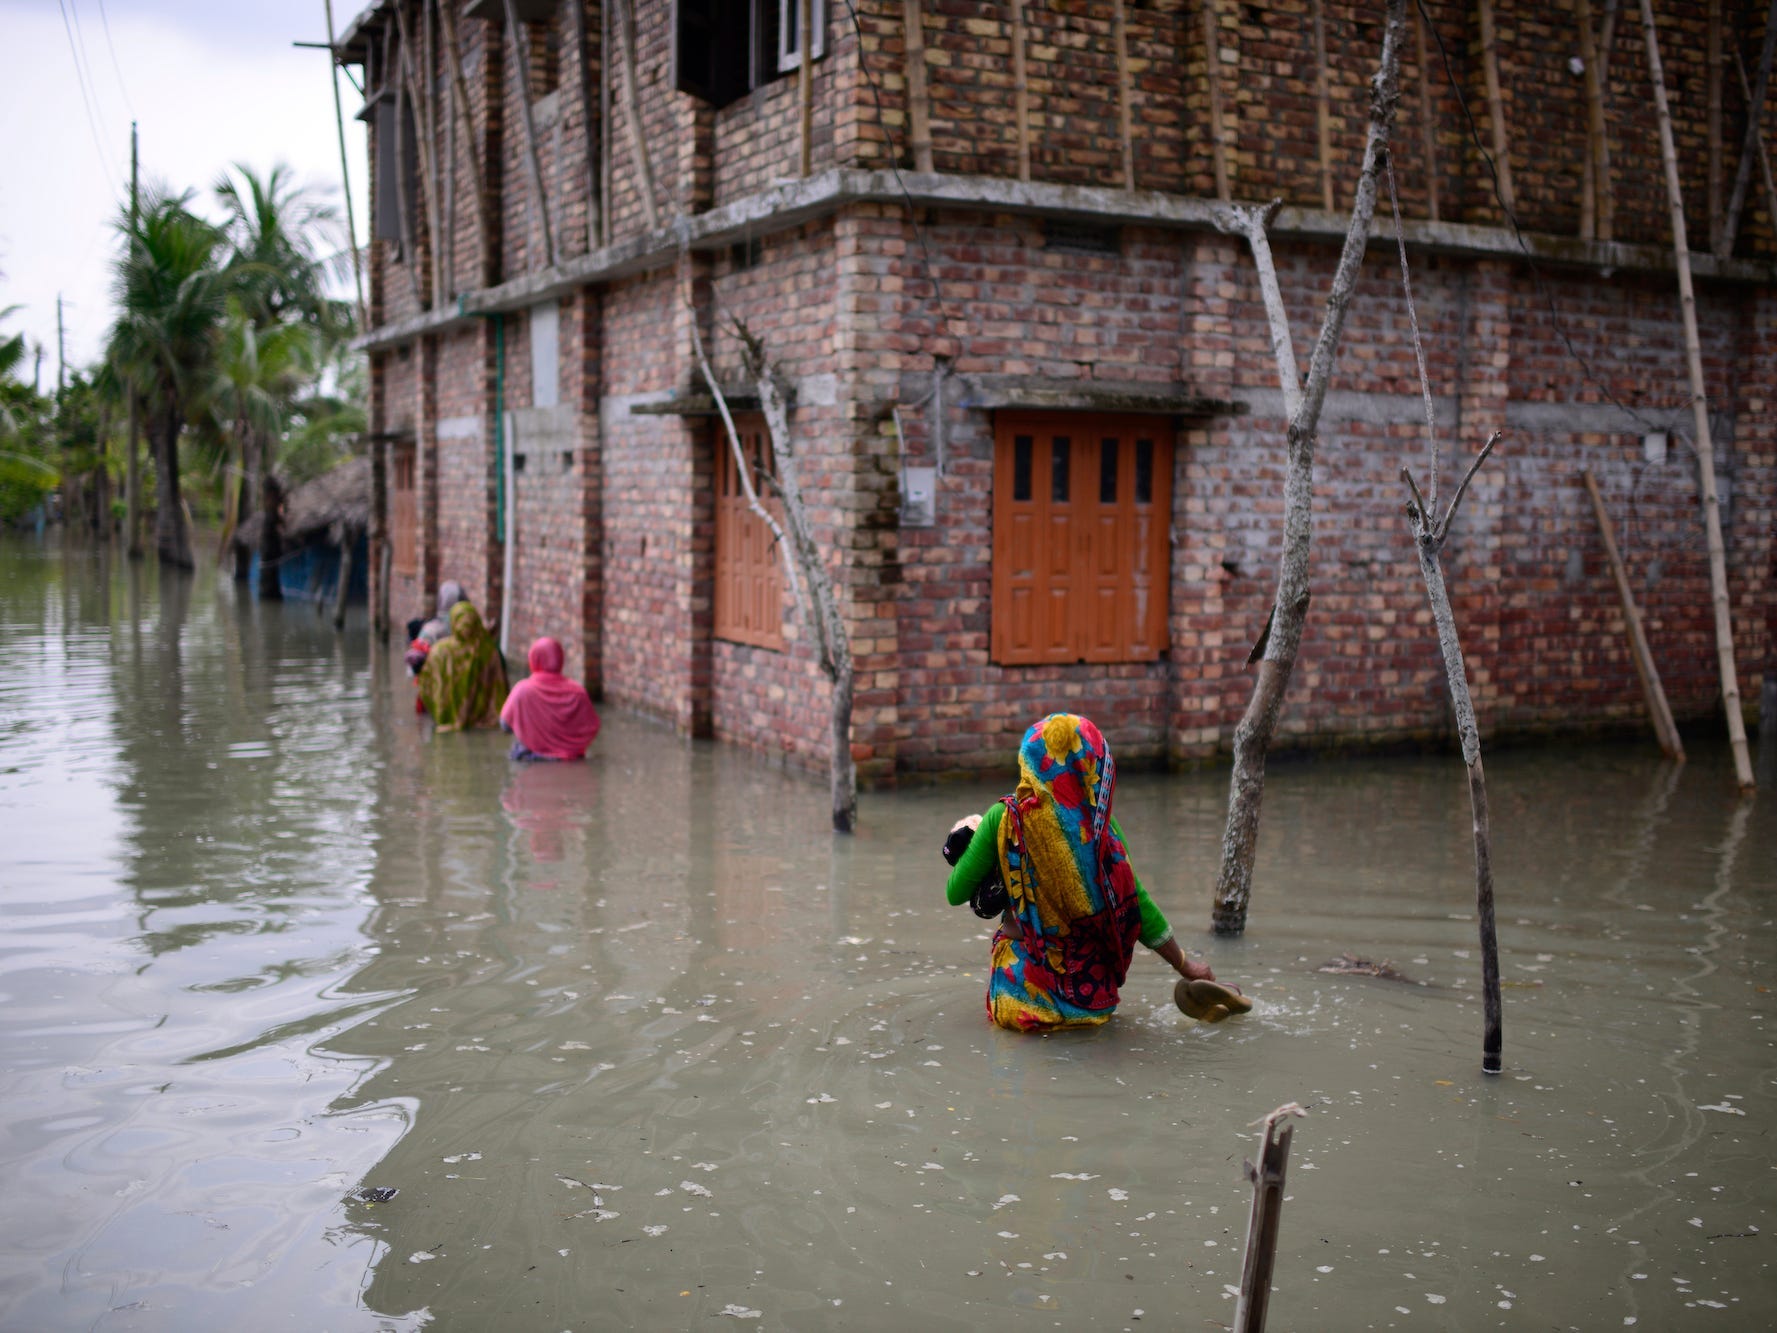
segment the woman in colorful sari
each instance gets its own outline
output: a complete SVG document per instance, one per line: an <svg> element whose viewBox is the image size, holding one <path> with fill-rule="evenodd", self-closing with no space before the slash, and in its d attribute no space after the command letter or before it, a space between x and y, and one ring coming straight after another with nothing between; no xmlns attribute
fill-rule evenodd
<svg viewBox="0 0 1777 1333"><path fill-rule="evenodd" d="M500 713L500 727L516 736L509 758L519 761L538 760L580 760L598 733L601 723L584 686L561 675L566 655L560 642L550 636L535 639L528 653L529 676L514 686Z"/></svg>
<svg viewBox="0 0 1777 1333"><path fill-rule="evenodd" d="M988 808L949 877L946 897L953 906L967 902L997 874L1003 880L1007 902L993 941L986 1009L995 1024L1016 1031L1038 1031L1100 1025L1114 1013L1137 940L1156 952L1180 974L1177 1002L1190 1013L1185 994L1192 985L1212 988L1224 1016L1251 1006L1234 988L1218 985L1209 966L1186 960L1164 916L1134 875L1122 833L1111 813L1116 770L1107 743L1093 722L1074 714L1053 714L1032 725L1018 751L1020 776L1016 791ZM1211 1017L1210 1005L1192 1016Z"/></svg>
<svg viewBox="0 0 1777 1333"><path fill-rule="evenodd" d="M505 669L496 643L471 603L456 603L449 612L451 633L437 643L428 655L418 677L420 696L439 733L496 724L508 693Z"/></svg>

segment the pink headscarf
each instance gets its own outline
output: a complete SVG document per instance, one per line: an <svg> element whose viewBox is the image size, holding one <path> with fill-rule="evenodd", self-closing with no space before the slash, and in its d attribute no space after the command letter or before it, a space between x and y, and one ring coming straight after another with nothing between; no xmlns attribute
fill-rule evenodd
<svg viewBox="0 0 1777 1333"><path fill-rule="evenodd" d="M531 675L512 688L500 717L527 749L540 756L560 760L581 759L599 731L600 721L585 690L579 683L565 679L560 673L566 656L560 642L547 636L536 639L527 654Z"/></svg>

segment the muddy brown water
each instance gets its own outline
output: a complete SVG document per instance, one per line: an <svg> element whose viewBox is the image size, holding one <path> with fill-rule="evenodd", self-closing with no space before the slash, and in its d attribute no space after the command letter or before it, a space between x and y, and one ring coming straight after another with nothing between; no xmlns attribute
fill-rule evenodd
<svg viewBox="0 0 1777 1333"><path fill-rule="evenodd" d="M1166 967L1139 950L1120 1013L1100 1032L1029 1038L993 1030L981 1012L987 930L944 902L938 844L952 819L991 800L992 783L865 796L855 839L826 832L824 784L614 711L585 765L514 767L496 734L431 738L396 662L375 661L361 625L338 637L307 605L257 606L228 584L11 540L0 549L0 1320L7 1329L380 1328L853 1328L1214 1328L1231 1322L1250 1192L1241 1174L1258 1115L1300 1101L1272 1310L1275 1329L1769 1328L1777 1319L1772 1003L1777 835L1769 795L1738 801L1724 750L1705 744L1681 771L1648 744L1501 751L1489 757L1505 985L1505 1074L1483 1078L1466 788L1454 757L1326 761L1273 767L1249 935L1215 942L1204 934L1226 774L1126 776L1117 799L1138 869L1191 948L1256 997L1252 1016L1203 1028L1172 1008ZM1392 963L1421 986L1316 970L1344 951Z"/></svg>

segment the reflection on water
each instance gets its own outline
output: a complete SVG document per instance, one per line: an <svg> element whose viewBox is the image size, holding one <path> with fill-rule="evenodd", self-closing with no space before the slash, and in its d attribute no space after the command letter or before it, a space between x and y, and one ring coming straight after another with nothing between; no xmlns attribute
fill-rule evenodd
<svg viewBox="0 0 1777 1333"><path fill-rule="evenodd" d="M429 738L396 662L373 658L362 630L337 636L305 606L260 607L204 576L193 582L82 552L0 545L0 996L0 1325L186 1329L288 1316L300 1327L680 1327L728 1314L766 1327L1022 1327L1036 1311L1063 1327L1198 1326L1230 1321L1246 1213L1249 1121L1285 1100L1302 1101L1273 1309L1288 1328L1670 1327L1714 1310L1736 1327L1769 1326L1777 1297L1762 1250L1772 1229L1771 923L1777 915L1777 828L1767 800L1736 801L1721 751L1673 770L1650 745L1490 755L1506 1006L1506 1075L1483 1082L1465 781L1453 758L1275 765L1248 939L1202 939L1226 779L1218 774L1126 777L1118 808L1143 877L1188 940L1259 999L1252 1017L1203 1029L1171 1009L1165 968L1138 957L1121 1014L1103 1032L1023 1039L988 1027L981 1012L986 930L941 900L940 832L994 794L988 785L870 796L856 839L830 837L821 785L616 714L586 764L511 766L497 734ZM1343 951L1391 961L1421 986L1316 971Z"/></svg>

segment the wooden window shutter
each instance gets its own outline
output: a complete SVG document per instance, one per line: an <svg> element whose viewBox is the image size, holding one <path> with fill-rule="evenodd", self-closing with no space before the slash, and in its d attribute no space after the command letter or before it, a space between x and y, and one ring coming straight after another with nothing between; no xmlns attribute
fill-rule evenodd
<svg viewBox="0 0 1777 1333"><path fill-rule="evenodd" d="M996 423L991 653L1002 664L1150 661L1166 649L1173 430L1164 418L1005 414Z"/></svg>
<svg viewBox="0 0 1777 1333"><path fill-rule="evenodd" d="M415 451L412 445L398 445L392 450L389 495L390 511L391 567L394 572L413 576L418 570L418 516Z"/></svg>

